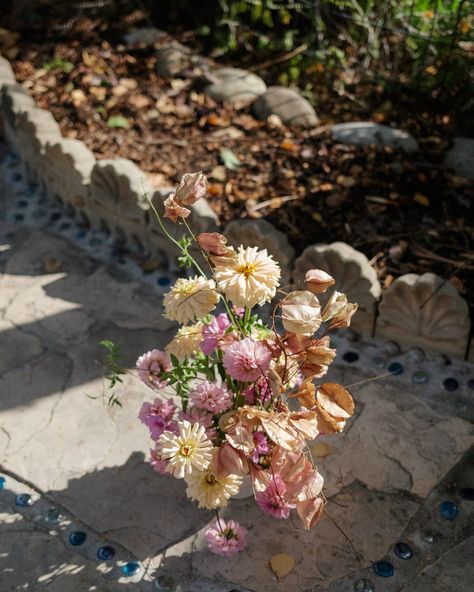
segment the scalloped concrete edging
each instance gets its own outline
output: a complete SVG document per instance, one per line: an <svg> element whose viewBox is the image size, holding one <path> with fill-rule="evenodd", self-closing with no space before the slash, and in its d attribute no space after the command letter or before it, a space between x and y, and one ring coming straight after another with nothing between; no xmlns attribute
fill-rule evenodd
<svg viewBox="0 0 474 592"><path fill-rule="evenodd" d="M23 87L16 83L9 61L0 57L0 131L11 151L19 157L26 176L43 187L47 195L63 204L93 228L107 228L118 242L127 242L147 253L152 260L165 260L171 269L175 268L176 251L157 228L143 193L148 192L154 202L160 204L173 188L152 191L145 173L127 159L96 160L93 154L81 141L62 138L58 125L49 112L38 108ZM269 250L282 265L284 281L301 285L306 269L318 267L327 271L336 279L336 289L344 291L361 306L354 319L353 329L361 334L398 342L401 347L417 347L460 358L465 358L469 343L470 323L467 304L455 288L434 274L400 276L383 294L375 272L364 254L343 243L337 242L330 245L310 245L293 263L295 254L286 237L267 220L247 220L231 222L227 228L231 243L253 244ZM218 219L206 201L202 200L193 206L190 221L197 233L218 230ZM167 223L168 230L178 237L181 229Z"/></svg>

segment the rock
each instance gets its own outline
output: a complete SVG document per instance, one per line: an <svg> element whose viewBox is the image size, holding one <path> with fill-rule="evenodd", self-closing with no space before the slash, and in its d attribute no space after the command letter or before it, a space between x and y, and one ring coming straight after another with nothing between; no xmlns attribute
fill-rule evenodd
<svg viewBox="0 0 474 592"><path fill-rule="evenodd" d="M359 307L352 320L351 328L364 334L372 335L375 316L376 303L381 296L381 287L375 271L364 254L341 242L336 242L329 245L313 245L307 248L296 261L293 276L296 289L302 289L304 285L305 275L308 270L314 268L321 269L331 275L337 281L333 289L346 293L349 301L357 303ZM326 297L322 294L319 299L324 302Z"/></svg>
<svg viewBox="0 0 474 592"><path fill-rule="evenodd" d="M286 286L290 283L291 275L291 267L296 253L289 243L285 234L278 230L269 222L263 219L248 219L246 220L236 220L228 224L223 234L225 235L231 245L236 248L241 244L245 247L251 247L256 246L262 249L266 249L280 265L282 273L280 282L281 286Z"/></svg>
<svg viewBox="0 0 474 592"><path fill-rule="evenodd" d="M457 175L465 177L470 179L474 179L474 139L470 138L462 138L455 138L453 146L446 155L444 163L447 167L451 168L455 171Z"/></svg>
<svg viewBox="0 0 474 592"><path fill-rule="evenodd" d="M92 170L95 164L95 158L92 152L80 140L66 139L47 141L41 160L41 169L40 173L43 181L49 190L64 202L83 210L88 208L88 204L90 192L90 183Z"/></svg>
<svg viewBox="0 0 474 592"><path fill-rule="evenodd" d="M13 84L16 82L14 73L9 61L6 59L0 56L0 90L6 84Z"/></svg>
<svg viewBox="0 0 474 592"><path fill-rule="evenodd" d="M39 108L31 108L18 113L16 130L17 134L17 146L18 152L30 175L35 180L41 178L42 157L47 143L53 143L62 139L59 126L50 112Z"/></svg>
<svg viewBox="0 0 474 592"><path fill-rule="evenodd" d="M124 36L123 39L126 45L131 48L142 47L153 45L155 41L166 35L166 33L157 29L154 27L145 27L134 30Z"/></svg>
<svg viewBox="0 0 474 592"><path fill-rule="evenodd" d="M333 139L344 144L352 144L361 146L374 144L381 148L386 146L394 148L400 148L408 153L413 152L418 150L418 143L410 134L401 130L372 122L368 121L366 122L359 122L343 123L332 126L331 131Z"/></svg>
<svg viewBox="0 0 474 592"><path fill-rule="evenodd" d="M381 301L376 326L376 337L394 340L407 347L418 347L426 351L432 350L463 358L467 347L470 326L468 305L453 285L433 273L426 273L422 275L408 274L398 277L385 292Z"/></svg>
<svg viewBox="0 0 474 592"><path fill-rule="evenodd" d="M211 77L214 81L205 88L205 92L216 101L234 103L242 103L251 102L266 91L266 84L260 77L244 69L227 67L213 71Z"/></svg>
<svg viewBox="0 0 474 592"><path fill-rule="evenodd" d="M307 128L313 127L317 125L319 121L315 111L311 104L296 91L289 88L275 86L270 88L255 101L252 108L256 116L260 119L266 120L271 115L275 115L279 117L284 124L300 126Z"/></svg>
<svg viewBox="0 0 474 592"><path fill-rule="evenodd" d="M149 205L144 194L152 195L152 189L148 182L146 174L142 171L131 161L122 158L98 160L92 171L91 178L91 197L95 207L124 230L129 222L140 225L142 231L145 227Z"/></svg>
<svg viewBox="0 0 474 592"><path fill-rule="evenodd" d="M0 106L1 104L2 127L3 135L11 150L18 154L17 137L16 133L17 117L23 110L35 108L35 104L33 100L23 87L17 83L11 84L6 83L2 86Z"/></svg>
<svg viewBox="0 0 474 592"><path fill-rule="evenodd" d="M174 77L191 65L191 60L192 54L191 49L174 40L173 42L162 46L156 51L155 55L157 63L156 67L156 71L159 76L168 77Z"/></svg>

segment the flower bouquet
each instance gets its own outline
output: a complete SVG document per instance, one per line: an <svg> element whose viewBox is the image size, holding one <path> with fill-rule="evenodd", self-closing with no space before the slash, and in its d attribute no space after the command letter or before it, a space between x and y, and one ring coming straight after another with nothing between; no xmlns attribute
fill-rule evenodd
<svg viewBox="0 0 474 592"><path fill-rule="evenodd" d="M197 274L179 279L164 297L164 316L182 325L164 351L155 349L140 356L136 364L139 378L157 394L153 401L143 403L138 416L149 430L152 442L151 463L155 471L185 480L187 496L203 508L219 510L246 485L261 510L274 518L286 520L295 509L305 528L310 529L318 522L324 510L323 478L313 463L308 444L320 434L331 434L341 431L354 410L353 398L344 387L331 383L315 384L314 380L324 376L337 351L331 348L329 332L347 326L358 305L348 302L344 294L334 291L323 307L317 297L335 283L333 278L321 270L308 270L305 289L286 292L279 289L280 268L272 256L256 247L233 249L220 233L205 233L195 236L186 219L190 213L188 206L205 196L207 181L202 172L184 175L176 191L164 201L164 217L183 225L188 235L179 241L170 235L151 201L151 206L162 229L181 251L180 265L195 268ZM246 544L246 530L231 519L226 522L219 518L205 533L211 551L227 555L240 551ZM281 295L268 323L263 322L254 308L273 301L278 291ZM189 250L193 243L200 255L193 256Z"/></svg>

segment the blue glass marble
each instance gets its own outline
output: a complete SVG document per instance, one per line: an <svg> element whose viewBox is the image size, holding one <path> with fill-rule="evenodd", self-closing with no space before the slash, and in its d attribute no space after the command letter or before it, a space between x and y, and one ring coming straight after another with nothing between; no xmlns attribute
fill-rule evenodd
<svg viewBox="0 0 474 592"><path fill-rule="evenodd" d="M121 567L121 571L125 576L130 577L134 576L135 575L140 572L141 567L139 563L135 561L130 561Z"/></svg>
<svg viewBox="0 0 474 592"><path fill-rule="evenodd" d="M413 384L424 384L424 383L428 382L429 377L427 373L423 371L417 371L412 374L411 380L412 379Z"/></svg>
<svg viewBox="0 0 474 592"><path fill-rule="evenodd" d="M99 560L105 561L109 561L110 560L114 557L115 553L115 549L110 546L107 545L100 547L97 552L97 556Z"/></svg>
<svg viewBox="0 0 474 592"><path fill-rule="evenodd" d="M41 209L35 210L32 215L33 219L37 220L45 216L46 214L45 210Z"/></svg>
<svg viewBox="0 0 474 592"><path fill-rule="evenodd" d="M377 576L384 577L392 577L395 571L393 564L387 561L383 560L374 563L373 568L374 572Z"/></svg>
<svg viewBox="0 0 474 592"><path fill-rule="evenodd" d="M472 390L474 390L474 379L470 379L467 384L468 384L468 388Z"/></svg>
<svg viewBox="0 0 474 592"><path fill-rule="evenodd" d="M79 546L81 545L85 542L87 538L87 534L85 532L81 531L73 531L69 536L69 543L74 546Z"/></svg>
<svg viewBox="0 0 474 592"><path fill-rule="evenodd" d="M56 508L52 507L47 510L45 514L45 520L49 523L54 524L59 522L61 518L61 514L59 510Z"/></svg>
<svg viewBox="0 0 474 592"><path fill-rule="evenodd" d="M22 176L21 173L17 172L16 172L12 174L11 178L13 182L18 182L22 180Z"/></svg>
<svg viewBox="0 0 474 592"><path fill-rule="evenodd" d="M354 585L354 592L373 592L375 591L375 587L373 583L369 580L365 578L360 578Z"/></svg>
<svg viewBox="0 0 474 592"><path fill-rule="evenodd" d="M458 505L451 501L447 500L440 503L439 508L440 515L446 520L453 521L456 517L458 513Z"/></svg>
<svg viewBox="0 0 474 592"><path fill-rule="evenodd" d="M59 226L59 230L61 231L65 231L70 229L71 227L71 223L69 222L64 222Z"/></svg>
<svg viewBox="0 0 474 592"><path fill-rule="evenodd" d="M76 237L77 240L83 240L87 235L87 231L82 229L77 232Z"/></svg>
<svg viewBox="0 0 474 592"><path fill-rule="evenodd" d="M28 202L24 200L19 200L21 201L17 202L16 207L19 209L24 209L28 207Z"/></svg>
<svg viewBox="0 0 474 592"><path fill-rule="evenodd" d="M403 374L404 370L403 365L398 362L392 362L388 367L388 371L394 375L399 375Z"/></svg>
<svg viewBox="0 0 474 592"><path fill-rule="evenodd" d="M386 361L384 358L377 356L376 356L372 358L372 364L375 368L379 369L383 369L385 367Z"/></svg>
<svg viewBox="0 0 474 592"><path fill-rule="evenodd" d="M38 188L38 186L36 183L32 183L30 184L29 184L25 191L25 195L28 197L32 197Z"/></svg>
<svg viewBox="0 0 474 592"><path fill-rule="evenodd" d="M455 401L455 406L458 411L464 411L467 409L467 405L465 401L461 399L459 399Z"/></svg>
<svg viewBox="0 0 474 592"><path fill-rule="evenodd" d="M6 481L6 479L2 476L0 476L0 490L4 489Z"/></svg>
<svg viewBox="0 0 474 592"><path fill-rule="evenodd" d="M55 221L59 220L62 216L62 212L53 212L50 216L50 221L54 222Z"/></svg>
<svg viewBox="0 0 474 592"><path fill-rule="evenodd" d="M450 378L445 379L443 383L444 388L449 392L453 392L455 391L459 388L459 384L457 380L454 378L450 377Z"/></svg>
<svg viewBox="0 0 474 592"><path fill-rule="evenodd" d="M15 222L20 222L24 220L24 214L20 213L15 213L12 218L12 221Z"/></svg>
<svg viewBox="0 0 474 592"><path fill-rule="evenodd" d="M157 283L161 286L167 286L171 284L171 279L165 276L161 276L163 277L158 278Z"/></svg>
<svg viewBox="0 0 474 592"><path fill-rule="evenodd" d="M347 351L343 356L343 360L349 363L353 363L357 361L359 358L359 354L356 354L358 353L351 351Z"/></svg>
<svg viewBox="0 0 474 592"><path fill-rule="evenodd" d="M469 488L463 488L459 490L459 495L460 495L462 499L464 499L468 501L474 501L474 488L467 487Z"/></svg>
<svg viewBox="0 0 474 592"><path fill-rule="evenodd" d="M27 507L32 505L33 504L33 500L30 494L20 494L16 496L15 501L16 506L21 507Z"/></svg>
<svg viewBox="0 0 474 592"><path fill-rule="evenodd" d="M413 552L410 546L407 544L403 542L399 542L394 545L394 551L396 556L401 559L406 560L411 559L413 556Z"/></svg>
<svg viewBox="0 0 474 592"><path fill-rule="evenodd" d="M89 242L90 246L95 247L101 246L103 241L99 238L91 238Z"/></svg>

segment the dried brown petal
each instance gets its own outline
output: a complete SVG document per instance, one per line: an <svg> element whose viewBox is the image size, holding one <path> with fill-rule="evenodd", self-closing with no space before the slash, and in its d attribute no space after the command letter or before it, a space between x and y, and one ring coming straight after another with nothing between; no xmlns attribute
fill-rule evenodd
<svg viewBox="0 0 474 592"><path fill-rule="evenodd" d="M322 270L316 269L312 269L307 272L305 277L306 281L307 289L316 294L320 294L326 292L327 288L335 284L334 278L327 273Z"/></svg>
<svg viewBox="0 0 474 592"><path fill-rule="evenodd" d="M282 313L281 315L283 326L288 332L305 335L311 335L321 326L320 304L316 296L307 290L302 291L294 291L289 293L280 303Z"/></svg>
<svg viewBox="0 0 474 592"><path fill-rule="evenodd" d="M176 194L179 202L185 205L191 205L200 199L205 196L208 184L206 176L201 172L194 173L188 173L182 176L180 183L176 191Z"/></svg>
<svg viewBox="0 0 474 592"><path fill-rule="evenodd" d="M229 249L226 245L227 239L222 235L216 232L211 233L202 233L197 236L197 241L202 250L203 250L210 255L218 256L222 256L226 255Z"/></svg>

